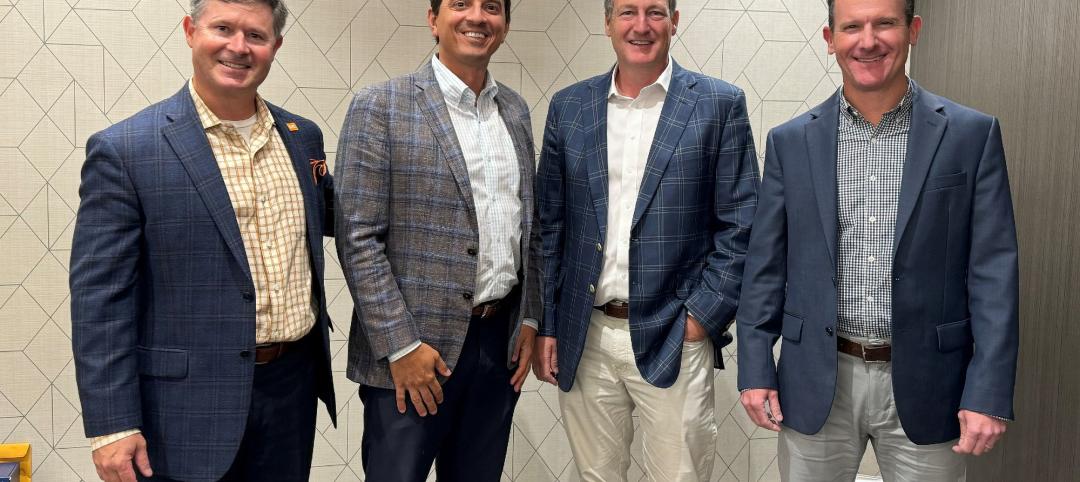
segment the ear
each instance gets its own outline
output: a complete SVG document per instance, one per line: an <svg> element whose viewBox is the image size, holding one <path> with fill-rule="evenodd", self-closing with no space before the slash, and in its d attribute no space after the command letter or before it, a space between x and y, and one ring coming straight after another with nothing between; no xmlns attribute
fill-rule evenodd
<svg viewBox="0 0 1080 482"><path fill-rule="evenodd" d="M677 10L671 15L672 29L672 36L676 35L680 16L679 10Z"/></svg>
<svg viewBox="0 0 1080 482"><path fill-rule="evenodd" d="M275 54L282 45L283 43L283 37L279 35L276 39L273 49L273 50Z"/></svg>
<svg viewBox="0 0 1080 482"><path fill-rule="evenodd" d="M909 26L909 33L910 43L912 46L916 46L922 26L922 18L919 16L914 16L910 25Z"/></svg>
<svg viewBox="0 0 1080 482"><path fill-rule="evenodd" d="M437 16L435 12L429 7L427 14L427 19L429 27L431 31L432 36L438 41L439 36L436 24L436 20Z"/></svg>
<svg viewBox="0 0 1080 482"><path fill-rule="evenodd" d="M828 48L828 54L835 54L835 50L833 40L833 33L830 27L826 25L822 31L823 38L827 44Z"/></svg>
<svg viewBox="0 0 1080 482"><path fill-rule="evenodd" d="M183 27L185 34L186 40L189 47L193 46L192 45L193 36L195 32L195 26L194 21L191 16L185 16L183 20Z"/></svg>

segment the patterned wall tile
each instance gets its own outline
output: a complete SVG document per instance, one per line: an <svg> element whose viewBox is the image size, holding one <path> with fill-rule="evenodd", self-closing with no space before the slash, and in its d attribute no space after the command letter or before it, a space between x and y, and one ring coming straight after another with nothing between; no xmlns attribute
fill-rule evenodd
<svg viewBox="0 0 1080 482"><path fill-rule="evenodd" d="M0 318L5 326L0 353L0 377L0 441L32 441L35 445L36 475L43 480L97 480L82 427L70 347L70 308L66 281L83 148L89 135L177 91L192 71L190 54L181 26L187 0L0 0L0 111L11 113L0 128L0 154L8 166L0 180L0 252L11 253L0 271ZM328 162L333 165L339 130L353 93L362 87L411 71L429 59L435 48L426 20L427 0L291 0L284 44L261 92L265 97L315 121L325 133ZM819 36L826 14L823 0L680 0L680 28L671 55L685 67L726 79L744 89L760 153L767 130L831 95L840 83L839 72ZM615 57L604 31L603 0L515 0L509 38L490 66L494 76L523 95L532 108L534 136L539 140L551 95L561 88L610 69ZM351 299L338 266L332 241L326 242L328 307L336 326L331 345L340 416L337 429L320 411L312 480L364 481L360 453L364 412L354 384L345 377ZM518 405L503 481L578 481L560 418L557 389L530 378ZM726 349L728 370L716 373L716 408L719 436L713 481L777 480L775 434L756 428L743 413L735 387L735 346ZM640 437L634 442L631 481L640 479Z"/></svg>

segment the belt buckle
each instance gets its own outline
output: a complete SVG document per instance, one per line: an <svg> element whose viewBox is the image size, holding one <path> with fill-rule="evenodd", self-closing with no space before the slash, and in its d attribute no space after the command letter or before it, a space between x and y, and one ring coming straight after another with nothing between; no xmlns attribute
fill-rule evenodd
<svg viewBox="0 0 1080 482"><path fill-rule="evenodd" d="M873 342L865 344L860 344L862 352L862 358L865 363L889 363L885 360L871 359L869 358L871 353L876 350L889 347L889 344L881 342Z"/></svg>
<svg viewBox="0 0 1080 482"><path fill-rule="evenodd" d="M482 308L480 316L481 319L486 319L494 314L496 310L496 303L492 302L489 302L482 305Z"/></svg>
<svg viewBox="0 0 1080 482"><path fill-rule="evenodd" d="M280 357L280 351L281 347L280 344L272 343L266 343L262 344L256 344L254 352L254 356L256 360L254 364L257 365L264 365L268 364L272 360L268 361L258 361L258 352L260 349L271 348L277 346L278 351ZM277 359L276 355L273 359Z"/></svg>

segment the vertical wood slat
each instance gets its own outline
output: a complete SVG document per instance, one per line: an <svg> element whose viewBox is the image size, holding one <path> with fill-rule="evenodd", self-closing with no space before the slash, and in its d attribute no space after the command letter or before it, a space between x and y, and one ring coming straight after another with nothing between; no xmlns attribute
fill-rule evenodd
<svg viewBox="0 0 1080 482"><path fill-rule="evenodd" d="M1080 481L1080 370L1080 185L1080 59L1080 1L1071 0L935 0L917 2L918 13L924 17L924 30L912 58L912 77L929 90L1001 118L1018 226L1021 258L1021 347L1016 396L1017 421L1011 424L1003 442L991 453L970 461L968 481Z"/></svg>

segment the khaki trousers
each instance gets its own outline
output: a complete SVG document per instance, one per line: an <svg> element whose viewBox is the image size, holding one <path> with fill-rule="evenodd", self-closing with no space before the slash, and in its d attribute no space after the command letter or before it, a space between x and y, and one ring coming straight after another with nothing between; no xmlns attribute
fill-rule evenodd
<svg viewBox="0 0 1080 482"><path fill-rule="evenodd" d="M825 481L854 481L868 440L873 444L882 477L886 482L963 482L967 476L964 457L951 451L955 441L931 445L916 445L909 440L900 423L894 402L890 363L869 363L850 355L839 353L836 393L830 414L824 426L816 435L806 435L784 427L779 436L779 467L782 480L794 482Z"/></svg>
<svg viewBox="0 0 1080 482"><path fill-rule="evenodd" d="M631 463L631 444L634 432L632 413L639 415L642 437L641 468L647 481L709 481L712 471L717 430L714 413L713 370L713 349L710 341L684 343L679 377L674 385L666 389L657 388L643 379L636 365L627 321L609 317L594 309L583 354L577 370L574 386L570 392L560 392L560 404L564 426L582 482L609 482L626 481Z"/></svg>

